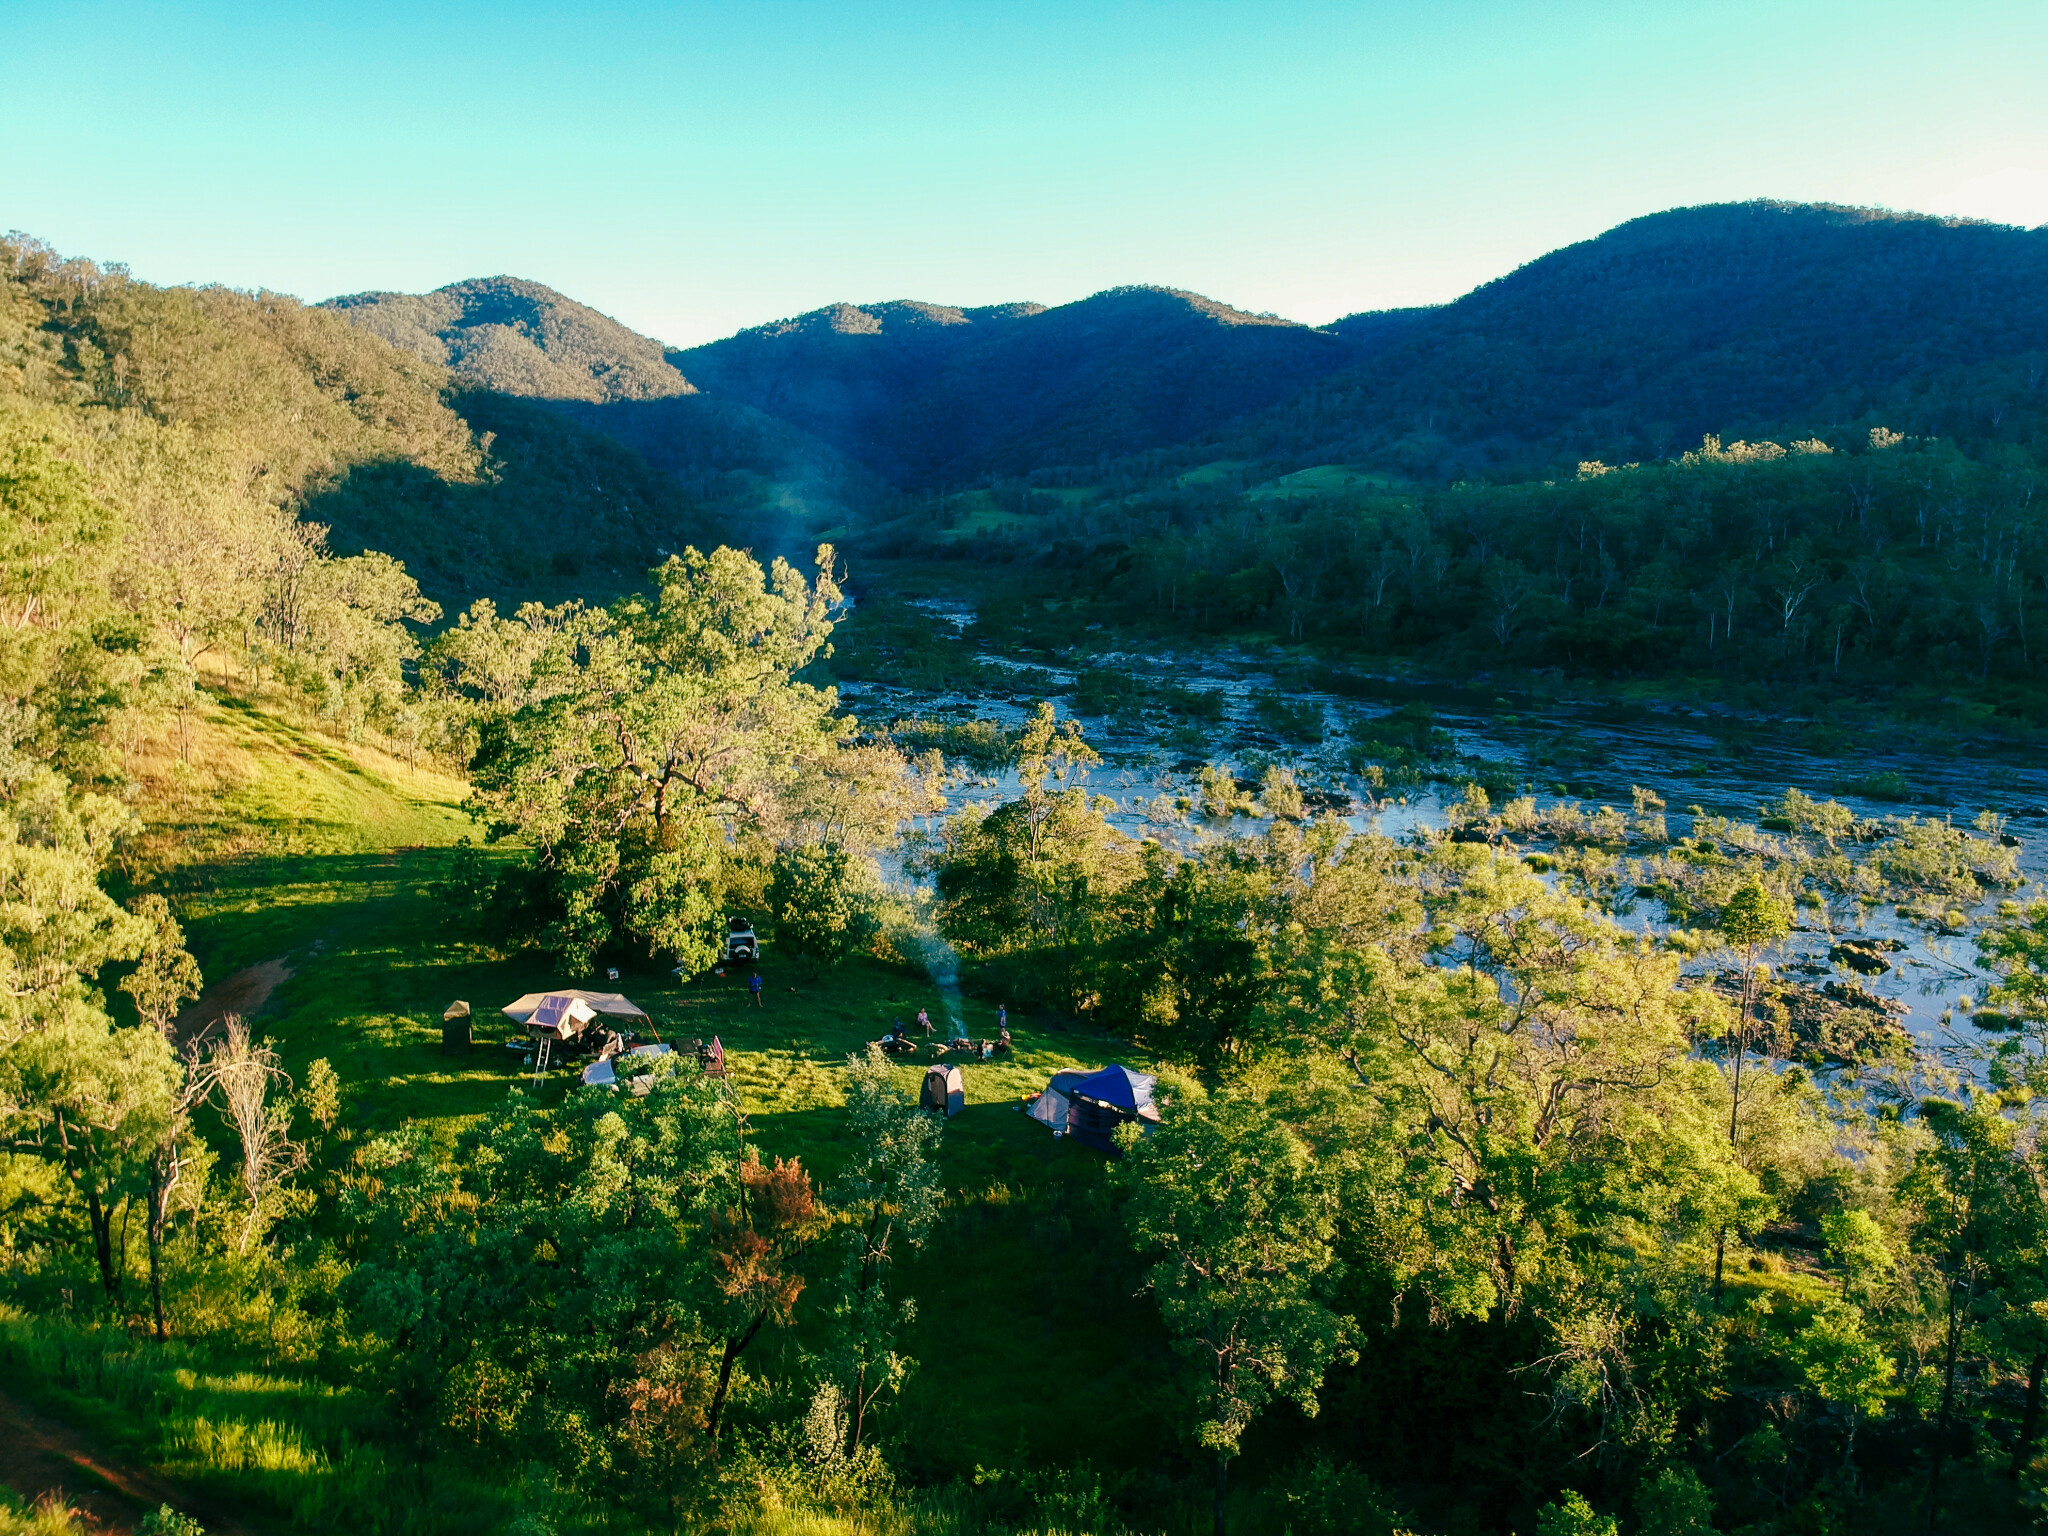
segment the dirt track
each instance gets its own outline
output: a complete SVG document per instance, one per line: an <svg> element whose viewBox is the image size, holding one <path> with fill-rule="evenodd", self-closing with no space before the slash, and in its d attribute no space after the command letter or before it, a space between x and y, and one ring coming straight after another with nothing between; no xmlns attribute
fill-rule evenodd
<svg viewBox="0 0 2048 1536"><path fill-rule="evenodd" d="M294 974L285 957L277 957L246 968L205 989L201 997L178 1014L174 1025L176 1038L182 1042L200 1038L224 1017L231 1014L247 1017L257 1012L275 989Z"/></svg>
<svg viewBox="0 0 2048 1536"><path fill-rule="evenodd" d="M129 1536L140 1516L167 1503L202 1520L210 1536L253 1536L246 1528L156 1475L100 1451L85 1434L0 1393L0 1482L32 1501L46 1497L60 1499L77 1511L85 1528L113 1536Z"/></svg>

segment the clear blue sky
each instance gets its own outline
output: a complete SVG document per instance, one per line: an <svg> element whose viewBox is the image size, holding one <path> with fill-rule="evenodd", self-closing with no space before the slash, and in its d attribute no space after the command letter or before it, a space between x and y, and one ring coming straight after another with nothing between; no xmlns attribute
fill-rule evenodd
<svg viewBox="0 0 2048 1536"><path fill-rule="evenodd" d="M1316 323L1360 309L1445 300L1548 250L1665 206L1761 196L1874 204L2030 224L2048 222L2048 0L1547 3L1543 0L1294 3L801 4L125 4L0 0L0 223L159 281L216 281L319 297L371 288L414 290L501 271L537 278L663 339L684 345L837 300L1066 301L1121 282L1163 282Z"/></svg>

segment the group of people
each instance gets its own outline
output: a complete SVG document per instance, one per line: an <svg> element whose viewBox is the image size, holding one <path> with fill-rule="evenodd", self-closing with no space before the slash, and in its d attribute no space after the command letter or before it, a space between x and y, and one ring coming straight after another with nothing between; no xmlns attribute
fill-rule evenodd
<svg viewBox="0 0 2048 1536"><path fill-rule="evenodd" d="M1011 1049L1012 1043L1007 1023L1007 1005L999 1005L997 1012L997 1035L992 1039L975 1040L963 1035L957 1035L934 1047L935 1053L943 1055L950 1050L965 1050L974 1052L984 1060ZM899 1053L914 1051L919 1044L900 1019L895 1020L890 1031L878 1043L886 1052ZM926 1008L920 1008L914 1021L919 1037L928 1037L935 1033L935 1027Z"/></svg>

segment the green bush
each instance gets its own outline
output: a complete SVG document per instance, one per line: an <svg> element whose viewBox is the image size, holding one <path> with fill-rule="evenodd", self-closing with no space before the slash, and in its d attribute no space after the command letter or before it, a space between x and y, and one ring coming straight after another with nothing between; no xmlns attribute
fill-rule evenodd
<svg viewBox="0 0 2048 1536"><path fill-rule="evenodd" d="M1225 718L1226 710L1226 696L1219 690L1196 690L1174 686L1161 691L1160 699L1165 708L1174 715L1200 721L1217 722Z"/></svg>
<svg viewBox="0 0 2048 1536"><path fill-rule="evenodd" d="M136 1527L137 1536L206 1536L205 1528L197 1519L173 1509L169 1504L161 1504L157 1510L144 1515Z"/></svg>
<svg viewBox="0 0 2048 1536"><path fill-rule="evenodd" d="M1256 701L1253 719L1286 740L1311 744L1322 742L1325 732L1325 721L1322 706L1316 701L1290 698L1279 694L1266 694Z"/></svg>
<svg viewBox="0 0 2048 1536"><path fill-rule="evenodd" d="M1098 715L1111 714L1143 705L1146 690L1142 681L1110 669L1090 668L1082 671L1077 679L1072 697L1074 713Z"/></svg>

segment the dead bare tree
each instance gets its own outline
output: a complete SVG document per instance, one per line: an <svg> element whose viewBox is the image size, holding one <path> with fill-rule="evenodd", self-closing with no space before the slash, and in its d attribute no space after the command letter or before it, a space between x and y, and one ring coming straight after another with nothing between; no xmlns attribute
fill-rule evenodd
<svg viewBox="0 0 2048 1536"><path fill-rule="evenodd" d="M243 1253L261 1231L280 1189L307 1161L306 1152L289 1137L291 1081L273 1049L252 1039L246 1020L230 1014L221 1021L222 1034L210 1043L206 1059L209 1094L237 1135L242 1154L241 1177L251 1207L242 1225L238 1247Z"/></svg>
<svg viewBox="0 0 2048 1536"><path fill-rule="evenodd" d="M155 1337L161 1342L169 1337L164 1302L164 1246L175 1196L183 1175L191 1111L208 1096L212 1083L210 1067L202 1061L196 1042L181 1053L181 1081L174 1095L163 1133L151 1160L147 1215L147 1234L150 1288Z"/></svg>

